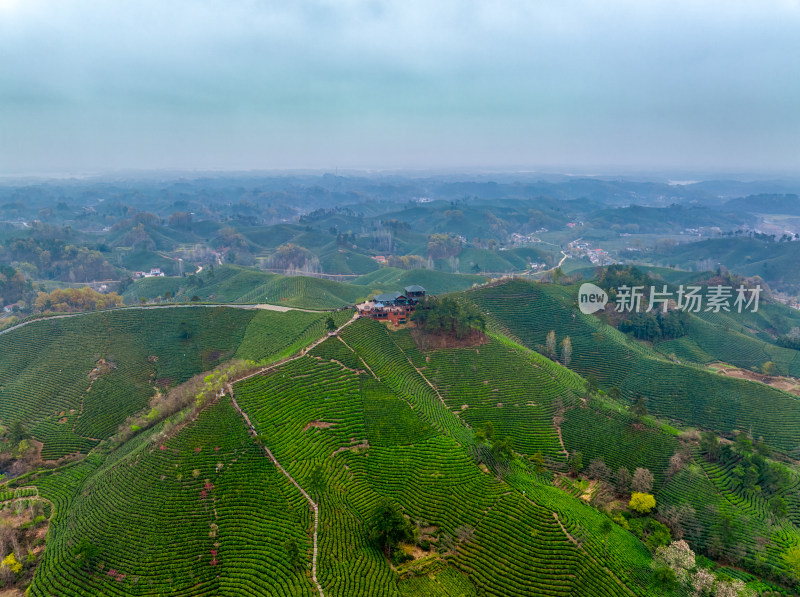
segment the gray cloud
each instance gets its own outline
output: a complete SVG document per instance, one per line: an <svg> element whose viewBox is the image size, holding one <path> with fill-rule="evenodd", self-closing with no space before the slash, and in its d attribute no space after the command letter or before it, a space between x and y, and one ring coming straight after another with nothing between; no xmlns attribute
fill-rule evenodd
<svg viewBox="0 0 800 597"><path fill-rule="evenodd" d="M800 1L577 1L565 3L446 1L220 1L0 0L0 172L95 170L115 168L468 167L670 168L776 170L796 171L800 154L800 41Z"/></svg>

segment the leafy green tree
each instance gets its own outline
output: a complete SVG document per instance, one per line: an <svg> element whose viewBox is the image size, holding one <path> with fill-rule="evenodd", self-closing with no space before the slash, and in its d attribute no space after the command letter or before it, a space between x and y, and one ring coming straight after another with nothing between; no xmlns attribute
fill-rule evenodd
<svg viewBox="0 0 800 597"><path fill-rule="evenodd" d="M371 522L371 538L383 551L386 557L390 559L392 551L399 543L413 540L413 526L405 517L397 504L386 499L374 511Z"/></svg>
<svg viewBox="0 0 800 597"><path fill-rule="evenodd" d="M597 379L594 375L590 374L586 379L586 398L590 397L596 394L598 390L598 384Z"/></svg>
<svg viewBox="0 0 800 597"><path fill-rule="evenodd" d="M547 470L545 464L543 455L541 451L534 454L530 459L533 465L534 471L537 474L542 474Z"/></svg>
<svg viewBox="0 0 800 597"><path fill-rule="evenodd" d="M736 434L734 445L737 453L741 455L750 455L753 450L753 444L752 440L748 434L744 432L740 432Z"/></svg>
<svg viewBox="0 0 800 597"><path fill-rule="evenodd" d="M502 439L496 439L492 444L492 455L498 460L506 461L514 459L514 445L513 438L507 436Z"/></svg>
<svg viewBox="0 0 800 597"><path fill-rule="evenodd" d="M291 567L295 570L300 570L303 566L303 559L297 543L295 539L290 539L284 542L283 546L287 554Z"/></svg>
<svg viewBox="0 0 800 597"><path fill-rule="evenodd" d="M630 409L632 414L640 421L649 414L649 412L646 403L646 399L639 393L637 393L634 399L634 401Z"/></svg>
<svg viewBox="0 0 800 597"><path fill-rule="evenodd" d="M725 548L732 547L737 541L737 536L741 527L739 521L730 514L726 512L719 512L714 520L714 527L712 533L711 542L717 551L720 547Z"/></svg>
<svg viewBox="0 0 800 597"><path fill-rule="evenodd" d="M650 550L654 550L658 547L668 545L672 538L668 527L665 525L651 518L647 522L647 532L644 538L645 543Z"/></svg>
<svg viewBox="0 0 800 597"><path fill-rule="evenodd" d="M800 580L800 546L795 546L784 553L783 558L790 572L794 578Z"/></svg>
<svg viewBox="0 0 800 597"><path fill-rule="evenodd" d="M763 374L769 376L773 376L777 375L777 367L774 362L770 361L766 361L766 362L762 364L761 369Z"/></svg>
<svg viewBox="0 0 800 597"><path fill-rule="evenodd" d="M487 443L491 443L494 438L494 424L490 421L488 421L481 427L475 430L475 439L478 444Z"/></svg>
<svg viewBox="0 0 800 597"><path fill-rule="evenodd" d="M86 538L82 538L71 550L73 556L78 560L83 562L87 570L90 570L99 556L101 552L100 548Z"/></svg>
<svg viewBox="0 0 800 597"><path fill-rule="evenodd" d="M329 315L326 320L326 327L329 332L333 332L336 331L337 327L335 322L332 316Z"/></svg>
<svg viewBox="0 0 800 597"><path fill-rule="evenodd" d="M17 444L24 439L28 438L29 436L23 425L22 421L15 421L11 426L9 431L11 440L13 444Z"/></svg>
<svg viewBox="0 0 800 597"><path fill-rule="evenodd" d="M775 517L780 518L785 518L787 515L787 505L785 501L781 496L775 495L769 500L768 505L770 511Z"/></svg>
<svg viewBox="0 0 800 597"><path fill-rule="evenodd" d="M472 304L459 302L449 297L430 297L426 298L419 303L410 318L416 325L429 333L453 334L460 339L469 333L472 328L481 331L485 331L486 321L484 316L476 306Z"/></svg>
<svg viewBox="0 0 800 597"><path fill-rule="evenodd" d="M667 567L656 568L654 572L653 577L655 583L661 590L660 595L663 596L665 591L668 590L673 591L678 585L677 578L675 572L671 569Z"/></svg>
<svg viewBox="0 0 800 597"><path fill-rule="evenodd" d="M612 386L607 390L607 394L612 400L616 401L620 401L622 397L622 394L619 388Z"/></svg>
<svg viewBox="0 0 800 597"><path fill-rule="evenodd" d="M701 433L700 444L700 449L706 456L709 461L716 462L720 459L721 452L718 438L712 431L705 431Z"/></svg>
<svg viewBox="0 0 800 597"><path fill-rule="evenodd" d="M569 471L572 476L576 476L582 471L583 467L582 453L578 451L574 451L570 456L568 461Z"/></svg>
<svg viewBox="0 0 800 597"><path fill-rule="evenodd" d="M608 556L607 555L607 550L608 538L614 527L613 522L605 516L600 526L600 531L604 537L604 557Z"/></svg>
<svg viewBox="0 0 800 597"><path fill-rule="evenodd" d="M314 495L315 499L319 497L319 495L325 492L327 488L327 485L322 465L318 465L313 469L309 479L309 490Z"/></svg>

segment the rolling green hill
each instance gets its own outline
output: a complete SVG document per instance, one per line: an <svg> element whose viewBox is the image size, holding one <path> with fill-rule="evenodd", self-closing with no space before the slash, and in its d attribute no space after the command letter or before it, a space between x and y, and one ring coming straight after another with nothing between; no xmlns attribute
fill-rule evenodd
<svg viewBox="0 0 800 597"><path fill-rule="evenodd" d="M445 349L421 350L415 337L423 332L359 318L323 341L326 314L199 306L121 310L34 322L0 336L0 417L7 428L17 412L53 457L79 448L86 456L53 469L41 469L7 483L9 488L33 486L53 507L46 544L29 595L318 595L334 596L687 595L686 589L664 590L655 582L653 552L659 543L643 529L648 524L669 524L661 544L684 536L694 550L725 564L702 560L720 578L740 578L760 592L794 583L784 555L800 542L800 474L770 459L759 443L724 444L723 456L711 458L698 438L650 417L634 418L625 408L637 391L645 395L652 414L727 434L747 423L773 447L789 452L797 430L792 396L757 383L725 378L696 365L678 364L573 307L574 288L513 281L451 295L478 304L490 320L489 335L476 334ZM269 361L293 356L235 384L192 416L184 410L121 443L105 440L127 414L146 411L156 388L177 384L230 358ZM615 489L618 468L650 470L656 509L649 516L626 509L630 489ZM388 557L375 538L375 512L393 507L414 531ZM573 339L572 361L568 369L538 353L548 331ZM601 388L621 387L621 403L603 392L591 393L584 376L595 375ZM98 554L89 562L78 560L72 550L83 542L95 546ZM475 434L489 423L495 432L487 443ZM752 466L761 467L755 486L745 481ZM499 440L511 442L511 454L495 451ZM337 325L345 324L353 312L334 313ZM699 319L691 335L711 334ZM611 472L594 478L601 460ZM74 437L52 431L53 426L70 429Z"/></svg>
<svg viewBox="0 0 800 597"><path fill-rule="evenodd" d="M365 298L367 294L362 286L313 277L276 275L256 269L237 266L222 266L183 278L147 278L135 281L122 295L127 303L138 303L141 298L149 300L163 298L166 292L170 292L174 301L187 302L194 298L204 302L227 303L267 303L306 309L334 309L350 305Z"/></svg>
<svg viewBox="0 0 800 597"><path fill-rule="evenodd" d="M405 270L388 267L384 267L376 271L353 280L352 285L366 286L375 292L384 292L392 290L401 290L406 286L415 284L423 286L429 294L435 295L460 291L470 287L475 284L481 284L486 282L486 278L478 275L460 274L453 274L426 269L414 270Z"/></svg>
<svg viewBox="0 0 800 597"><path fill-rule="evenodd" d="M334 337L304 357L236 385L234 395L265 444L301 487L311 487L315 471L323 471L323 489L309 490L319 507L318 579L326 595L501 595L543 593L624 595L648 593L647 549L619 527L611 531L611 551L634 550L613 563L603 561L599 535L575 546L569 533L583 523L593 536L597 532L591 510L559 491L562 504L557 510L527 498L522 490L482 470L470 456L471 432L434 396L418 395L425 379L408 361L366 357L370 370L384 372L379 380L368 373L359 373L316 354L337 353L348 346ZM300 548L301 560L311 562L312 513L302 496L245 432L246 426L225 397L177 433L163 434L163 426L144 433L102 460L96 456L58 472L42 475L36 482L43 494L59 505L46 553L30 594L80 594L84 591L131 595L159 593L232 595L256 593L303 595L315 590L307 575L292 569L283 544L291 538ZM367 536L374 508L385 500L399 505L421 530L424 547L415 560L393 569ZM382 326L364 321L346 329L346 344L361 338L361 345L394 343ZM98 565L90 571L75 563L68 549L82 538L99 547ZM522 468L516 471L519 484L531 476ZM179 546L170 545L178 526ZM339 342L339 349L321 347ZM270 540L253 542L253 535Z"/></svg>
<svg viewBox="0 0 800 597"><path fill-rule="evenodd" d="M198 306L166 308L127 309L36 321L3 334L0 355L0 419L6 427L19 420L35 439L43 443L42 458L56 459L74 452L84 452L114 432L127 416L144 408L155 393L180 383L233 357L256 361L277 359L324 334L324 315L294 311L283 313L261 310ZM343 312L336 319L349 318L351 313Z"/></svg>
<svg viewBox="0 0 800 597"><path fill-rule="evenodd" d="M684 424L707 428L723 434L731 434L736 430L749 429L755 437L763 436L769 445L784 451L794 450L800 443L800 398L759 383L725 377L690 364L671 362L649 347L630 338L593 316L581 314L576 305L577 288L514 281L469 292L466 297L487 312L496 329L511 336L529 348L543 350L548 332L554 331L558 342L569 336L573 347L571 368L584 376L594 375L602 388L617 387L629 403L637 393L643 395L651 412ZM729 341L736 346L736 338L731 337Z"/></svg>
<svg viewBox="0 0 800 597"><path fill-rule="evenodd" d="M168 291L174 300L187 302L196 297L204 302L229 303L267 303L306 309L334 309L354 304L365 299L371 294L401 289L405 286L413 284L423 285L432 295L458 291L486 282L486 278L477 275L453 274L426 269L408 270L384 267L345 283L316 277L278 275L251 268L226 265L183 278L163 277L145 278L136 281L125 290L123 297L128 304L138 303L142 297L148 300L163 298Z"/></svg>
<svg viewBox="0 0 800 597"><path fill-rule="evenodd" d="M746 276L760 276L771 288L795 294L800 287L800 274L796 265L800 256L800 242L775 242L772 238L727 237L679 245L666 253L655 256L659 262L673 264L683 267L709 269L708 262L714 265L721 264L731 271Z"/></svg>

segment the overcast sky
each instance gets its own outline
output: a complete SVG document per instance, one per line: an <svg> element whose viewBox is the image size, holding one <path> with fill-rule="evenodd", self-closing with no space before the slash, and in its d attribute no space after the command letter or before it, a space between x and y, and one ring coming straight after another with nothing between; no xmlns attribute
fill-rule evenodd
<svg viewBox="0 0 800 597"><path fill-rule="evenodd" d="M484 1L456 0L252 0L0 0L0 174L90 172L118 169L497 168L590 173L669 169L800 173L800 0L642 0Z"/></svg>

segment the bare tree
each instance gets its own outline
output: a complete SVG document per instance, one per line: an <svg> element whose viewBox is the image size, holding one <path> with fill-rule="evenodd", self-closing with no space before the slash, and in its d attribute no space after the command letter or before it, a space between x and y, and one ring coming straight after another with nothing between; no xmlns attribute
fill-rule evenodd
<svg viewBox="0 0 800 597"><path fill-rule="evenodd" d="M639 467L635 470L631 484L631 488L634 492L647 493L651 493L654 480L653 474L646 468Z"/></svg>
<svg viewBox="0 0 800 597"><path fill-rule="evenodd" d="M610 485L606 482L600 481L597 485L592 495L591 501L591 505L603 511L614 499L614 493Z"/></svg>
<svg viewBox="0 0 800 597"><path fill-rule="evenodd" d="M667 476L671 477L678 472L683 469L688 459L688 455L684 452L679 451L674 454L670 459L670 463L667 472Z"/></svg>
<svg viewBox="0 0 800 597"><path fill-rule="evenodd" d="M572 353L572 347L571 340L568 335L561 343L561 362L566 368L571 363Z"/></svg>
<svg viewBox="0 0 800 597"><path fill-rule="evenodd" d="M467 542L471 540L474 534L475 530L472 526L463 525L455 528L455 535L459 542Z"/></svg>
<svg viewBox="0 0 800 597"><path fill-rule="evenodd" d="M676 539L681 539L687 530L691 530L696 524L696 511L690 504L685 503L678 506L668 505L660 508L660 519L665 525L669 527L673 537Z"/></svg>
<svg viewBox="0 0 800 597"><path fill-rule="evenodd" d="M556 338L555 331L551 330L547 335L546 339L546 343L545 350L546 356L552 360L556 360Z"/></svg>
<svg viewBox="0 0 800 597"><path fill-rule="evenodd" d="M585 472L586 476L592 479L596 479L602 481L608 481L611 477L611 471L602 459L593 459L590 463Z"/></svg>
<svg viewBox="0 0 800 597"><path fill-rule="evenodd" d="M620 467L615 475L615 484L618 495L624 495L630 492L631 482L632 478L629 470L625 467Z"/></svg>

